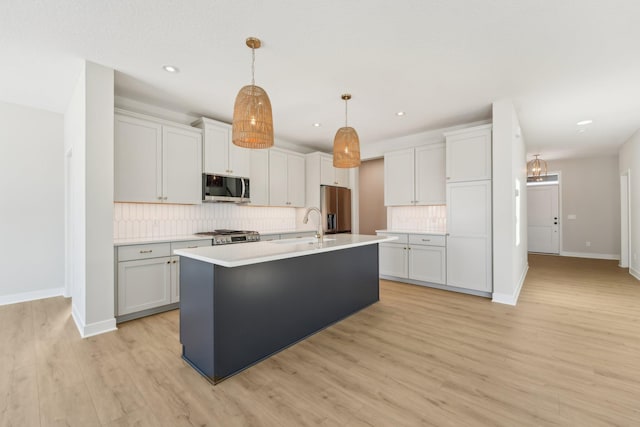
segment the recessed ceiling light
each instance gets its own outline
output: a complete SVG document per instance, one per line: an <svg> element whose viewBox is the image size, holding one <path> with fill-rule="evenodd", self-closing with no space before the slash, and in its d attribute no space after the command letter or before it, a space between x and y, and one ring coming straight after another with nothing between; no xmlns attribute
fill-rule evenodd
<svg viewBox="0 0 640 427"><path fill-rule="evenodd" d="M587 130L583 128L579 129L577 129L577 132L582 133L583 133Z"/></svg>
<svg viewBox="0 0 640 427"><path fill-rule="evenodd" d="M313 126L316 127L320 127L321 125L321 123L314 123Z"/></svg>
<svg viewBox="0 0 640 427"><path fill-rule="evenodd" d="M170 73L178 73L179 71L180 70L176 67L171 65L164 65L162 68L166 71Z"/></svg>
<svg viewBox="0 0 640 427"><path fill-rule="evenodd" d="M590 124L594 121L592 120L583 120L578 122L577 121L576 125L581 126Z"/></svg>
<svg viewBox="0 0 640 427"><path fill-rule="evenodd" d="M396 115L399 116L404 116L405 114L405 112L403 111L400 111L396 112Z"/></svg>

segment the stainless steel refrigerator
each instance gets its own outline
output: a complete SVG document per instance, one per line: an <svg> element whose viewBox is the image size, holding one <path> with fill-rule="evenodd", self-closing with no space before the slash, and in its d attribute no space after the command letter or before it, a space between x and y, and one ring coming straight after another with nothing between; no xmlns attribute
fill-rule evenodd
<svg viewBox="0 0 640 427"><path fill-rule="evenodd" d="M321 196L320 200L323 222L324 233L332 234L333 233L347 233L351 232L351 192L349 188L321 185Z"/></svg>

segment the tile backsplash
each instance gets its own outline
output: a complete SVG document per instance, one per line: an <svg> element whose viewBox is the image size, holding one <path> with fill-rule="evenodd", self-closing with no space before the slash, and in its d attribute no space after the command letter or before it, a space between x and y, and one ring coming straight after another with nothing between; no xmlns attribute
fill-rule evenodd
<svg viewBox="0 0 640 427"><path fill-rule="evenodd" d="M291 231L296 229L297 209L272 207L257 207L223 203L207 203L200 205L174 205L126 203L114 203L114 219L113 223L114 239L158 237L186 235L204 231L211 231L215 229L229 229L254 230L264 233L272 231Z"/></svg>
<svg viewBox="0 0 640 427"><path fill-rule="evenodd" d="M387 225L388 229L400 231L446 232L446 205L436 205L432 206L413 206L387 207Z"/></svg>

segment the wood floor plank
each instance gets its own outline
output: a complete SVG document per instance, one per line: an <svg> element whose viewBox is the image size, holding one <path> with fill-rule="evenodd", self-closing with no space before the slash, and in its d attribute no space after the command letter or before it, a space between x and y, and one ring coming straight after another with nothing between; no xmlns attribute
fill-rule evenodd
<svg viewBox="0 0 640 427"><path fill-rule="evenodd" d="M500 305L483 298L381 280L381 301L213 387L181 359L178 310L123 323L117 331L81 340L70 316L70 300L55 298L0 307L0 426L240 426L564 426L640 426L640 283L612 261L531 255L529 272L516 307Z"/></svg>

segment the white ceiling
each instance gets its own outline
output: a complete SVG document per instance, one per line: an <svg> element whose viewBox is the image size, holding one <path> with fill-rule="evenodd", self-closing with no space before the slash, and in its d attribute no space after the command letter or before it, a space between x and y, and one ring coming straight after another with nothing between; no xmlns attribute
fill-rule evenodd
<svg viewBox="0 0 640 427"><path fill-rule="evenodd" d="M492 100L509 97L516 107L529 153L542 153L545 159L617 153L617 149L640 125L640 57L638 53L640 2L636 0L552 0L327 0L316 2L287 0L1 0L0 11L0 100L64 113L83 58L116 69L116 94L178 111L202 115L230 122L235 97L240 87L250 82L251 51L244 43L246 36L261 37L264 46L256 52L256 83L268 91L273 106L275 134L282 139L329 151L336 130L344 124L344 104L339 95L349 91L354 97L349 103L349 124L357 129L362 145L393 137L490 118ZM173 75L161 70L164 64L176 65L182 72ZM578 132L577 120L594 119L582 134ZM401 110L407 113L401 118L394 114Z"/></svg>

